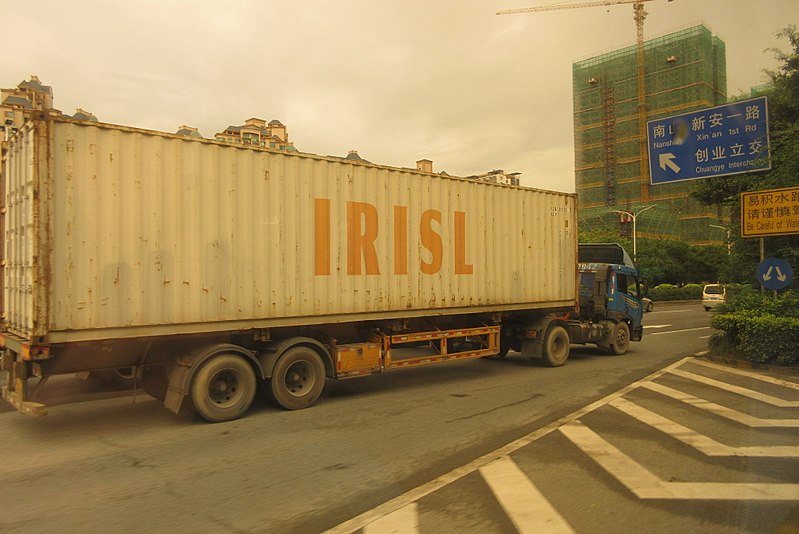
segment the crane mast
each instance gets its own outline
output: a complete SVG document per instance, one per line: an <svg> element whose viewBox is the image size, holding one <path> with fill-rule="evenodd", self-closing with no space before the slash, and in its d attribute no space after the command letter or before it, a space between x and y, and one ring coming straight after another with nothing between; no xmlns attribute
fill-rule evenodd
<svg viewBox="0 0 799 534"><path fill-rule="evenodd" d="M639 135L639 149L641 201L648 201L650 197L648 150L646 136L647 109L646 104L646 77L644 39L644 23L647 13L644 8L643 3L651 0L597 0L595 1L569 3L565 2L525 8L513 9L498 11L497 15L530 13L547 11L628 4L632 4L634 12L634 19L636 26L636 59L638 107L637 108Z"/></svg>

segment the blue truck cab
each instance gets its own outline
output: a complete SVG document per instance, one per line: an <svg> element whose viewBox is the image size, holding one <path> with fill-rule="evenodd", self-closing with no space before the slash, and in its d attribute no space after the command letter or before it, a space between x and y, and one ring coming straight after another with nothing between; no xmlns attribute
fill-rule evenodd
<svg viewBox="0 0 799 534"><path fill-rule="evenodd" d="M576 311L575 324L581 326L582 332L574 332L572 338L573 342L580 343L591 342L614 353L620 354L626 351L630 341L641 341L643 333L643 309L641 285L637 271L625 250L619 244L580 244L578 253L579 293L579 305Z"/></svg>

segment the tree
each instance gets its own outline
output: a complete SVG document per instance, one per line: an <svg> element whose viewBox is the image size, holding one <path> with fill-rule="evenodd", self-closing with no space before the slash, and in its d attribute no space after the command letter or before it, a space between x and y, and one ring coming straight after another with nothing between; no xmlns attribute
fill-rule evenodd
<svg viewBox="0 0 799 534"><path fill-rule="evenodd" d="M792 50L786 53L776 49L771 49L780 65L775 71L765 71L770 81L770 88L766 93L768 101L771 158L772 169L767 172L697 180L692 195L706 205L722 204L729 206L732 216L732 255L725 268L723 275L732 281L752 279L759 256L758 240L733 237L740 235L740 216L739 201L741 192L794 187L799 183L799 32L795 25L790 25L775 34L780 38L787 38ZM781 257L796 265L799 261L799 236L768 237L766 243L768 254Z"/></svg>
<svg viewBox="0 0 799 534"><path fill-rule="evenodd" d="M728 281L722 275L720 267L726 263L728 255L725 247L693 246L683 241L639 238L637 240L637 256L636 267L643 278L647 280L650 286L668 283L680 286L689 283ZM620 243L632 256L632 239L619 237L618 233L607 230L580 231L580 243Z"/></svg>

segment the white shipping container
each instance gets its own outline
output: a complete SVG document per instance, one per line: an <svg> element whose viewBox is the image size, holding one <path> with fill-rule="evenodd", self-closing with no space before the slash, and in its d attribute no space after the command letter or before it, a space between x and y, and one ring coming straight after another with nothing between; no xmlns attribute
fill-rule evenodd
<svg viewBox="0 0 799 534"><path fill-rule="evenodd" d="M576 302L576 195L507 186L314 155L245 147L111 125L50 118L31 122L10 141L6 166L4 304L8 331L24 338L43 337L49 343L420 316L570 306Z"/></svg>

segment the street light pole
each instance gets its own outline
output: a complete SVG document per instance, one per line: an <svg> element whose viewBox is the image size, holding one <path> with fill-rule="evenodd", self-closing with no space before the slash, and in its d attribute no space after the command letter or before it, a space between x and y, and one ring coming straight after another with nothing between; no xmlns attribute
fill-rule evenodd
<svg viewBox="0 0 799 534"><path fill-rule="evenodd" d="M633 262L635 263L637 260L637 219L639 215L645 211L650 209L656 207L656 205L650 205L639 210L638 212L634 213L622 210L614 210L614 213L622 214L627 215L632 218L633 228Z"/></svg>
<svg viewBox="0 0 799 534"><path fill-rule="evenodd" d="M728 252L728 256L731 255L731 228L726 227L719 225L711 224L710 227L718 228L726 231L726 244Z"/></svg>

